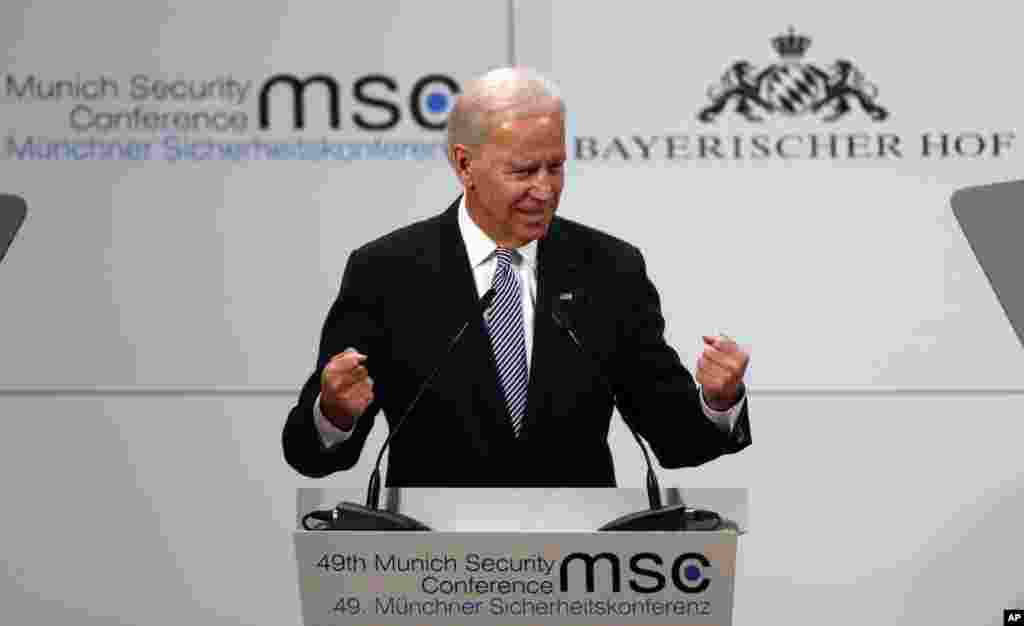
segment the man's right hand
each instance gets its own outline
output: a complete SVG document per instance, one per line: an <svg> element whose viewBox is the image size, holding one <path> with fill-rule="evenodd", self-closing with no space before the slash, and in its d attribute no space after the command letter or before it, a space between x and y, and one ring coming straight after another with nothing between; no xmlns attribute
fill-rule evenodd
<svg viewBox="0 0 1024 626"><path fill-rule="evenodd" d="M321 373L320 406L322 413L334 426L346 431L351 430L357 418L362 415L373 400L373 381L363 363L368 357L348 347L345 351L332 357Z"/></svg>

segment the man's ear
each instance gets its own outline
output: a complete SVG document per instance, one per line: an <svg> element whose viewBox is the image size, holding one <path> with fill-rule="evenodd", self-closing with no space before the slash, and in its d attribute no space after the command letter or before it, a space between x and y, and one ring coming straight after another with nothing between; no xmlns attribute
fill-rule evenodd
<svg viewBox="0 0 1024 626"><path fill-rule="evenodd" d="M474 184L472 178L472 155L467 147L463 144L455 144L452 148L452 159L457 175L467 189L473 188Z"/></svg>

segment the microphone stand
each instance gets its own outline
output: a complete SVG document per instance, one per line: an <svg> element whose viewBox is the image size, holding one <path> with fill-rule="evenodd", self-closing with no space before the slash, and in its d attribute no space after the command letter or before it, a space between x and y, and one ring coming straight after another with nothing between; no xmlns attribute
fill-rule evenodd
<svg viewBox="0 0 1024 626"><path fill-rule="evenodd" d="M605 375L600 362L595 356L584 349L572 326L555 306L552 311L552 316L555 323L569 338L583 356L596 364L599 378L614 406L618 408L625 424L641 448L647 467L646 486L649 506L648 510L628 514L615 519L600 527L598 531L648 531L715 530L721 525L721 518L716 512L686 509L685 503L664 506L661 499L660 488L647 447L618 403L611 383Z"/></svg>
<svg viewBox="0 0 1024 626"><path fill-rule="evenodd" d="M463 324L449 343L445 353L429 376L421 383L416 394L381 446L368 485L365 505L342 501L333 511L314 511L303 517L302 524L306 530L373 530L428 531L432 529L414 518L395 512L381 510L379 506L380 492L380 466L385 450L410 415L429 385L438 374L472 322L488 309L496 296L495 288L491 288L484 294L474 315ZM323 523L318 527L310 527L307 520L315 520Z"/></svg>

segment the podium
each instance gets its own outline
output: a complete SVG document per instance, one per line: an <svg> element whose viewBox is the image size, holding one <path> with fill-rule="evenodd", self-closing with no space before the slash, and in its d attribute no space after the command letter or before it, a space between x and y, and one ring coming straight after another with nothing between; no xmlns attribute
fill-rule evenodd
<svg viewBox="0 0 1024 626"><path fill-rule="evenodd" d="M738 541L746 526L746 490L701 490L708 500L716 500L725 523L714 531L640 532L598 532L593 530L617 516L643 508L647 496L639 489L557 489L551 490L389 489L388 503L394 510L426 522L434 531L416 532L320 531L295 530L294 541L304 625L309 626L417 625L432 626L538 624L579 625L667 624L678 625L731 625ZM314 501L359 501L363 490L311 490L298 496L300 518ZM687 492L687 506L710 508Z"/></svg>

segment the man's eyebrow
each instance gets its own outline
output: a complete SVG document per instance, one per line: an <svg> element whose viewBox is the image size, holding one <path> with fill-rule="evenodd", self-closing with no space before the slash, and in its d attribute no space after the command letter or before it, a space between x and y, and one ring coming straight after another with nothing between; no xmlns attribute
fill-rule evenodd
<svg viewBox="0 0 1024 626"><path fill-rule="evenodd" d="M527 160L512 160L507 163L510 168L522 168L537 167L544 163L563 163L566 159L560 158L547 160L543 159Z"/></svg>

